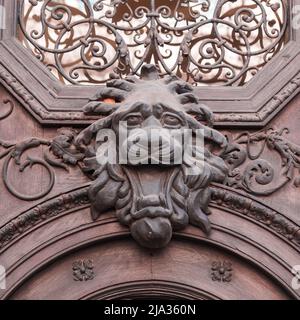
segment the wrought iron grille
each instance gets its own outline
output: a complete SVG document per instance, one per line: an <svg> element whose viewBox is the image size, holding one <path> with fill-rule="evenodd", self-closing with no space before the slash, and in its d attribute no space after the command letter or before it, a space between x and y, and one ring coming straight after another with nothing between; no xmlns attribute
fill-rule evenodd
<svg viewBox="0 0 300 320"><path fill-rule="evenodd" d="M63 82L69 84L100 84L107 80L111 71L122 77L129 74L139 74L141 67L144 63L155 63L162 74L172 73L196 85L230 85L241 86L248 82L284 45L287 40L287 19L288 9L286 0L116 0L21 0L19 23L19 39L27 47Z"/></svg>

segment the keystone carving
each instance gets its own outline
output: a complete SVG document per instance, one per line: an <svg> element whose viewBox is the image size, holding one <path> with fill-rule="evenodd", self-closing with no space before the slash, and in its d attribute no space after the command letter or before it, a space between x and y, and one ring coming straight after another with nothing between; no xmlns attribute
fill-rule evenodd
<svg viewBox="0 0 300 320"><path fill-rule="evenodd" d="M115 209L117 217L122 224L129 226L133 237L142 247L157 248L167 246L172 236L172 231L184 229L189 223L199 227L208 235L211 230L208 207L211 196L210 183L215 182L223 182L227 173L227 167L223 159L208 149L210 148L223 149L227 143L226 138L219 132L211 128L213 115L207 107L199 103L198 99L193 93L193 87L173 76L167 76L160 79L156 68L151 65L144 65L141 78L129 77L123 80L115 78L107 83L107 88L103 90L83 109L87 115L106 115L80 133L75 140L75 144L80 152L85 154L83 170L91 175L94 180L89 190L89 197L92 204L91 213L93 219L97 219L100 215L110 209ZM179 165L175 160L176 148L181 147L183 133L187 129L194 134L201 128L205 143L202 147L191 145L196 160L191 163L187 157ZM126 164L120 164L120 141L124 128L119 124L123 121L127 123L128 137L122 142L129 156L134 144L145 156L148 164L134 163L129 159ZM145 141L150 135L152 129L165 130L161 137L151 135L151 145L159 145L159 158L154 158L149 146ZM111 149L117 149L117 160L115 165L103 160L97 152L100 146L103 154L108 154ZM105 142L99 138L99 132L104 129L112 129L119 143L114 140ZM167 164L162 160L166 149L171 162ZM174 143L170 144L172 133L180 133L175 135ZM134 132L138 128L143 130Z"/></svg>

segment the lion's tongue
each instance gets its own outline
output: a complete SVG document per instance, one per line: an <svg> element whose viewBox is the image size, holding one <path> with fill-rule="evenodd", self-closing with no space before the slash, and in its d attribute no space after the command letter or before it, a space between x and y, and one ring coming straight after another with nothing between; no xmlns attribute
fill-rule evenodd
<svg viewBox="0 0 300 320"><path fill-rule="evenodd" d="M130 227L132 236L144 247L153 248L160 248L166 246L169 242L172 236L172 227L169 218L171 212L168 207L167 201L169 182L174 172L174 168L160 167L154 169L141 166L139 167L126 167L126 173L131 183L135 199L131 214L134 220Z"/></svg>
<svg viewBox="0 0 300 320"><path fill-rule="evenodd" d="M137 199L136 204L136 208L132 208L137 211L147 207L160 207L167 208L167 204L166 197L167 197L169 180L171 176L174 171L174 168L161 168L154 170L152 168L140 166L140 167L126 167L127 174L129 178L134 191L134 195Z"/></svg>

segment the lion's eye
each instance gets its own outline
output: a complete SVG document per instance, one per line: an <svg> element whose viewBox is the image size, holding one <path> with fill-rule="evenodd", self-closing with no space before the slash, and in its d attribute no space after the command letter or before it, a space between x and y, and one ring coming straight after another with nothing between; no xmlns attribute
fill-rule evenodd
<svg viewBox="0 0 300 320"><path fill-rule="evenodd" d="M141 124L143 120L141 116L139 115L131 115L126 118L127 125L133 127L133 126L137 126L141 125Z"/></svg>
<svg viewBox="0 0 300 320"><path fill-rule="evenodd" d="M181 119L177 117L170 114L165 114L163 117L163 125L171 127L175 127L177 128L181 126L182 124L182 123Z"/></svg>

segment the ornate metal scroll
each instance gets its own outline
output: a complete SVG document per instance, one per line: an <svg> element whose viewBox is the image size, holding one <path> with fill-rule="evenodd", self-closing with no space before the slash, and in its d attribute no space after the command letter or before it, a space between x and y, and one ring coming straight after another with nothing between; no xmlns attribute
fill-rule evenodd
<svg viewBox="0 0 300 320"><path fill-rule="evenodd" d="M22 0L20 14L20 39L63 82L77 84L105 83L111 70L123 77L129 74L139 75L143 63L154 63L162 75L174 73L182 79L196 85L230 85L241 86L250 80L283 46L287 39L286 31L288 10L286 1L278 0L223 0L219 1L205 0L85 0L70 1L33 0Z"/></svg>

